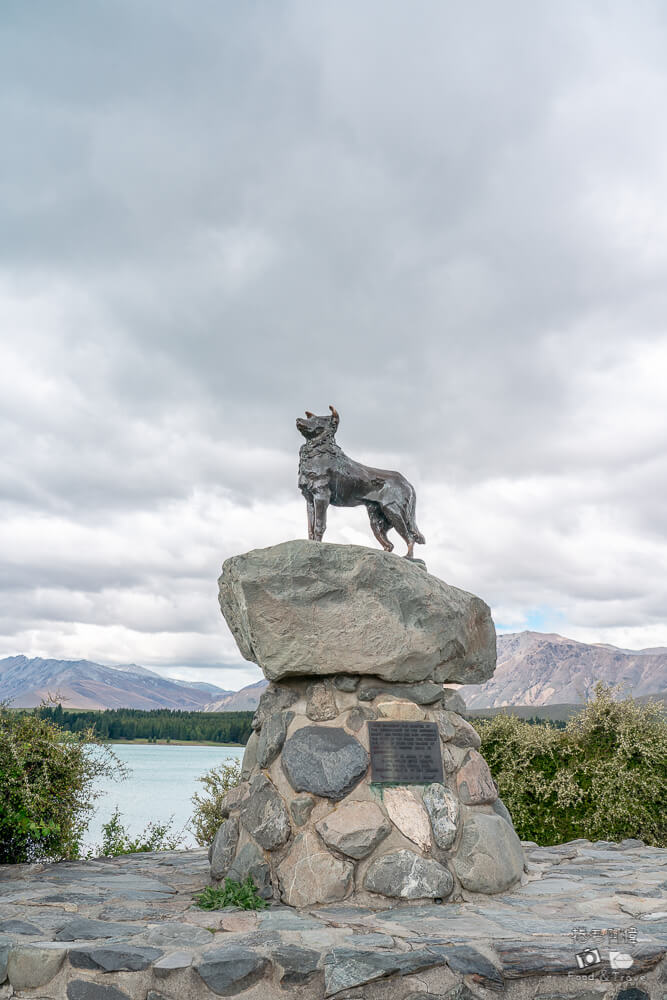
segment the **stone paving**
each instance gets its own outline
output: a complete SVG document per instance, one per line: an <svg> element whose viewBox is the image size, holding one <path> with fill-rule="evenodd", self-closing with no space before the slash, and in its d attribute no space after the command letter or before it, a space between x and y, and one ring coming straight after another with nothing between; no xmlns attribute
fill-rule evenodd
<svg viewBox="0 0 667 1000"><path fill-rule="evenodd" d="M29 997L49 1000L201 1000L239 995L245 1000L317 1000L329 996L342 1000L465 1000L501 998L557 1000L667 1000L667 850L647 848L636 840L617 844L577 841L548 849L525 844L527 864L522 884L506 894L490 897L467 893L462 902L401 904L376 911L343 903L297 910L278 904L258 913L235 910L205 912L192 907L192 894L209 882L208 860L204 850L146 854L44 866L0 866L0 998Z"/></svg>

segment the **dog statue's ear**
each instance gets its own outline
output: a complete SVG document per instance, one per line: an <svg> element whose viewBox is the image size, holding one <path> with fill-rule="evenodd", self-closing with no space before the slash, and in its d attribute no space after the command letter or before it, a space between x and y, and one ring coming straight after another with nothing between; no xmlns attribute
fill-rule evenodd
<svg viewBox="0 0 667 1000"><path fill-rule="evenodd" d="M305 413L306 417L311 418L315 415L309 411L306 410Z"/></svg>
<svg viewBox="0 0 667 1000"><path fill-rule="evenodd" d="M339 415L335 408L331 405L328 406L331 411L332 415L331 419L334 425L335 430L338 426L339 422Z"/></svg>

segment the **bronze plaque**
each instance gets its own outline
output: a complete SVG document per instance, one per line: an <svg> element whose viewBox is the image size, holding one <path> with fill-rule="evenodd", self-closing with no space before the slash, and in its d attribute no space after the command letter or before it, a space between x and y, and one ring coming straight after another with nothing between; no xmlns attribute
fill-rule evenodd
<svg viewBox="0 0 667 1000"><path fill-rule="evenodd" d="M435 722L387 721L368 722L371 765L371 782L378 783L419 784L443 781L443 768L439 732Z"/></svg>

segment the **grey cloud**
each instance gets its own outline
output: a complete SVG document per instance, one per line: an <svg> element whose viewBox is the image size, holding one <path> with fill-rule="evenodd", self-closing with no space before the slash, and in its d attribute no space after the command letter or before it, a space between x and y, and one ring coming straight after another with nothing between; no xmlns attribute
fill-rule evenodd
<svg viewBox="0 0 667 1000"><path fill-rule="evenodd" d="M186 581L204 595L223 555L303 529L295 513L296 414L334 403L342 414L339 442L357 458L403 469L424 496L452 489L469 499L467 508L420 500L433 565L520 611L537 599L584 621L639 625L657 620L654 603L634 597L641 587L659 594L666 522L660 498L667 475L662 397L651 374L664 365L667 247L663 181L666 17L662 5L512 5L373 2L335 5L121 0L111 8L95 0L85 5L7 5L0 36L3 148L0 182L0 318L4 331L5 382L0 374L0 426L5 444L4 518L34 517L36 538L44 515L89 528L86 552L60 553L53 534L10 554L8 581L27 601L16 615L28 621L32 584L96 595L111 586L171 594ZM588 529L602 510L605 534L626 572L585 570L601 549ZM514 507L488 501L488 488L504 478L524 499ZM330 530L343 541L366 527L339 516ZM532 496L530 482L547 478L552 489ZM206 631L204 608L185 625ZM136 630L157 627L149 614Z"/></svg>

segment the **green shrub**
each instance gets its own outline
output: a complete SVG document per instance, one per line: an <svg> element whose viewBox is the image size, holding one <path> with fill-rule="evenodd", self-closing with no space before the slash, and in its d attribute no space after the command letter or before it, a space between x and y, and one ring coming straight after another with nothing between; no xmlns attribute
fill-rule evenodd
<svg viewBox="0 0 667 1000"><path fill-rule="evenodd" d="M91 856L100 856L113 857L127 854L157 851L176 850L183 846L183 834L172 833L173 817L165 823L149 822L140 834L135 838L131 838L121 820L120 813L117 806L109 821L102 826L103 837L102 844L91 851Z"/></svg>
<svg viewBox="0 0 667 1000"><path fill-rule="evenodd" d="M213 840L218 829L225 819L221 814L221 803L228 791L239 784L241 780L241 765L239 761L235 760L221 764L201 777L197 780L204 785L205 793L201 796L198 792L191 798L195 809L190 821L190 826L197 842L201 846L208 846Z"/></svg>
<svg viewBox="0 0 667 1000"><path fill-rule="evenodd" d="M593 699L561 729L531 724L516 717L503 715L475 723L482 740L480 752L484 755L521 838L548 845L578 838L618 840L630 837L640 838L650 845L667 847L667 725L661 704L654 702L642 704L633 700L613 701L614 690L598 683Z"/></svg>
<svg viewBox="0 0 667 1000"><path fill-rule="evenodd" d="M10 710L7 705L0 705L0 863L15 863L75 858L80 855L81 844L97 795L94 786L99 777L124 776L124 769L110 749L97 743L92 729L76 734L63 731L51 720L40 718L37 713Z"/></svg>
<svg viewBox="0 0 667 1000"><path fill-rule="evenodd" d="M226 878L224 886L219 888L208 886L200 893L194 897L195 905L199 908L205 910L215 910L222 909L228 906L234 906L247 910L256 910L265 908L268 904L259 894L256 886L250 874L244 883L239 883Z"/></svg>

